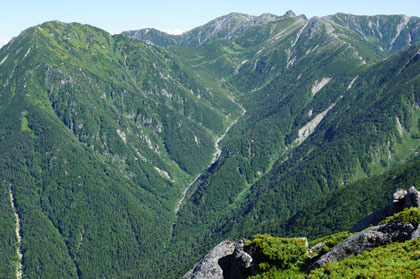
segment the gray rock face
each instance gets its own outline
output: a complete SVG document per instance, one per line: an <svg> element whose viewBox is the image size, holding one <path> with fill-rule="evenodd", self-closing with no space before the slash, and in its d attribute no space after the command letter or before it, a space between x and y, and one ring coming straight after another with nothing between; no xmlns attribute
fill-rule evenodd
<svg viewBox="0 0 420 279"><path fill-rule="evenodd" d="M386 245L396 241L404 241L410 238L415 230L414 226L409 223L405 224L401 224L395 221L389 223L370 228L351 236L342 242L335 246L327 253L319 258L309 269L310 270L321 267L325 264L330 262L342 260L349 256L358 254L368 249Z"/></svg>
<svg viewBox="0 0 420 279"><path fill-rule="evenodd" d="M358 232L363 230L371 225L375 225L386 218L386 217L391 216L398 212L402 211L404 208L413 207L420 207L420 191L417 191L413 185L408 191L403 189L397 189L393 196L391 201L388 205L381 209L375 212L368 215L360 220L349 232Z"/></svg>
<svg viewBox="0 0 420 279"><path fill-rule="evenodd" d="M408 240L411 240L416 239L420 237L420 225L418 225L416 230L412 233L410 239Z"/></svg>
<svg viewBox="0 0 420 279"><path fill-rule="evenodd" d="M234 258L235 261L240 268L245 269L249 268L251 265L253 260L251 256L247 253L244 250L244 246L245 242L244 240L240 240L237 244L235 248L235 250L233 254Z"/></svg>
<svg viewBox="0 0 420 279"><path fill-rule="evenodd" d="M200 261L195 264L196 265L181 278L186 279L226 279L233 278L237 279L246 278L249 274L249 270L252 264L252 257L244 251L244 245L245 241L241 240L237 242L228 240L222 242L218 245Z"/></svg>
<svg viewBox="0 0 420 279"><path fill-rule="evenodd" d="M310 258L312 258L316 256L325 246L325 241L323 241L313 246L308 249L308 254Z"/></svg>
<svg viewBox="0 0 420 279"><path fill-rule="evenodd" d="M420 207L420 191L417 191L415 187L413 185L408 191L406 196L404 199L404 208L411 207Z"/></svg>
<svg viewBox="0 0 420 279"><path fill-rule="evenodd" d="M209 253L201 260L195 264L193 268L185 274L182 278L185 279L223 279L223 270L219 263L220 259L232 255L235 249L236 242L228 240L225 240L219 244Z"/></svg>

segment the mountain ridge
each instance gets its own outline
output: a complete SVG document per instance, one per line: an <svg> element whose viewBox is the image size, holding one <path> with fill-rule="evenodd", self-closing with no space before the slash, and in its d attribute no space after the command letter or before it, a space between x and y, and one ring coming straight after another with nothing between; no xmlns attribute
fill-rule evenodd
<svg viewBox="0 0 420 279"><path fill-rule="evenodd" d="M236 34L245 30L253 26L265 24L269 22L277 20L280 17L268 13L264 13L259 16L253 16L241 13L233 12L217 18L205 24L187 31L180 35L171 35L155 29L150 29L148 28L135 31L127 31L122 33L140 39L147 40L164 47L173 45L191 47L196 47L210 43L216 39L230 39ZM284 16L290 17L293 13L289 13Z"/></svg>
<svg viewBox="0 0 420 279"><path fill-rule="evenodd" d="M401 43L394 48L393 45L397 40L406 40L407 32L400 33L405 30L409 24L416 26L411 26L411 31L418 29L419 23L419 17L414 16L398 15L375 15L369 16L348 14L344 13L335 13L337 14L318 17L319 16L315 16L308 19L303 15L297 16L309 21L311 20L322 19L333 23L342 25L347 23L347 26L358 33L363 36L370 35L374 35L379 42L381 47L387 47L384 49L393 53L401 49ZM209 39L204 40L202 44L200 40L195 40L191 34L200 33L204 30L211 29L211 25L221 20L231 21L236 16L248 17L248 20L240 22L240 30L243 31L255 25L264 24L280 19L280 16L269 14L262 14L259 16L253 16L237 13L230 13L191 30L185 32L181 35L171 35L161 31L149 28L123 32L125 34L143 40L147 40L161 46L167 47L172 45L179 46L190 46L195 47L209 42ZM391 17L400 18L401 24L397 26L395 39L389 47L389 42L381 42L384 36L383 33L390 32L378 29L381 26L380 21ZM217 38L230 39L237 34L233 28L230 35L210 39L210 42ZM282 17L295 17L297 15L292 11L288 11ZM419 42L417 35L411 43ZM157 34L147 35L150 30ZM259 21L259 19L263 19L266 16L268 20ZM370 28L370 33L363 34ZM367 23L368 27L363 25ZM352 25L349 24L352 20Z"/></svg>

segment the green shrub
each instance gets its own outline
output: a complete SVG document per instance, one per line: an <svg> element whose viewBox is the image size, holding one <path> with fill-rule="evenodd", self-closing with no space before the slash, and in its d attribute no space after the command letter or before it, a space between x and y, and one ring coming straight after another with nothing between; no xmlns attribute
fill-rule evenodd
<svg viewBox="0 0 420 279"><path fill-rule="evenodd" d="M345 232L341 232L337 233L329 235L313 240L309 242L309 247L311 247L319 243L324 242L330 246L330 247L334 246L350 236L351 236L351 233Z"/></svg>
<svg viewBox="0 0 420 279"><path fill-rule="evenodd" d="M261 273L258 274L254 276L248 277L250 279L285 279L283 278L292 279L302 279L306 278L306 273L302 271L294 270L280 270L274 267L269 270L269 271Z"/></svg>
<svg viewBox="0 0 420 279"><path fill-rule="evenodd" d="M416 226L420 224L420 208L412 207L411 208L407 208L400 212L395 214L394 215L387 218L383 221L380 223L383 224L388 223L395 220L396 221L403 224L410 223L414 226Z"/></svg>
<svg viewBox="0 0 420 279"><path fill-rule="evenodd" d="M289 269L295 267L300 263L304 262L307 256L307 252L306 239L302 238L285 238L273 237L267 234L255 235L253 241L246 246L246 248L253 256L256 261L265 264L259 266L264 268L261 269L266 271L267 267L267 263L271 266L277 267L281 269Z"/></svg>

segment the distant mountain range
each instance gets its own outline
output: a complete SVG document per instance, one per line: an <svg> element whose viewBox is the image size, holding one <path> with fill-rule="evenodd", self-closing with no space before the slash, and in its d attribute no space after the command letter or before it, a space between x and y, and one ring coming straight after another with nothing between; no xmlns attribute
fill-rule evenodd
<svg viewBox="0 0 420 279"><path fill-rule="evenodd" d="M384 51L395 52L400 50L408 44L415 44L419 42L418 34L419 22L419 18L402 15L388 16L384 15L372 16L359 16L348 14L339 13L331 16L320 17L314 17L308 20L303 14L297 17L312 23L320 20L329 24L335 29L340 29L347 28L356 33L366 41L375 44L380 51ZM180 35L170 35L158 30L150 28L132 31L123 32L123 34L143 40L152 42L157 45L164 47L173 46L195 47L206 45L216 40L231 40L248 29L257 26L265 25L289 17L296 18L294 11L289 11L283 16L278 16L270 14L263 14L259 16L252 16L245 14L237 13L233 13L217 18L202 26L195 28Z"/></svg>
<svg viewBox="0 0 420 279"><path fill-rule="evenodd" d="M145 29L112 35L95 27L73 23L49 22L27 29L0 49L0 171L1 185L0 278L16 278L20 269L23 278L175 278L183 274L214 245L227 238L249 237L256 233L266 232L284 236L304 234L313 238L348 229L361 217L385 204L390 193L403 181L417 186L420 182L411 170L418 159L420 144L420 18L401 15L358 16L345 14L308 18L289 11L283 17L267 14L256 16L234 13L216 19L181 35L170 35L154 29ZM335 199L341 195L349 199L346 204ZM326 221L316 222L320 215Z"/></svg>
<svg viewBox="0 0 420 279"><path fill-rule="evenodd" d="M240 33L254 26L263 25L279 19L281 17L266 13L257 17L239 13L231 13L227 15L219 17L212 21L202 26L195 28L180 35L170 35L158 30L149 28L140 30L123 32L129 36L137 38L141 40L146 40L163 47L172 46L178 46L195 47L207 44L218 39L231 39ZM286 15L295 16L293 12L291 12Z"/></svg>

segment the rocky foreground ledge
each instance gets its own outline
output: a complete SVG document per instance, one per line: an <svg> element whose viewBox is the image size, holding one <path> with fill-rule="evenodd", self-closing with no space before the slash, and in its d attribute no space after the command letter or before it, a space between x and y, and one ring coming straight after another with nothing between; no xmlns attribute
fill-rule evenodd
<svg viewBox="0 0 420 279"><path fill-rule="evenodd" d="M235 241L225 240L219 244L201 260L195 264L196 265L181 278L186 279L200 279L198 278L207 279L232 278L246 278L251 272L250 268L252 264L253 259L248 253L244 251L244 246L245 240Z"/></svg>
<svg viewBox="0 0 420 279"><path fill-rule="evenodd" d="M308 249L306 239L303 239L306 244L305 252L309 268L308 267L307 272L321 267L327 263L336 261L340 261L352 255L360 254L364 251L396 242L400 242L419 238L420 234L420 225L415 222L406 221L403 215L412 214L408 208L420 208L420 193L414 186L408 190L398 189L393 195L391 202L385 207L371 214L359 221L352 231L363 230L346 238L321 256L318 251L322 250L326 242L321 242ZM186 279L227 279L232 278L241 279L258 273L258 260L255 259L255 255L245 247L246 240L235 241L225 240L218 245L181 278ZM371 225L376 223L376 227ZM418 211L412 211L417 214Z"/></svg>

